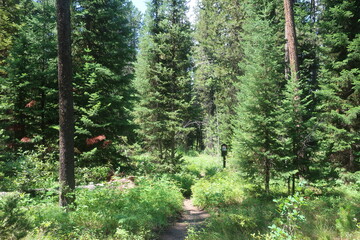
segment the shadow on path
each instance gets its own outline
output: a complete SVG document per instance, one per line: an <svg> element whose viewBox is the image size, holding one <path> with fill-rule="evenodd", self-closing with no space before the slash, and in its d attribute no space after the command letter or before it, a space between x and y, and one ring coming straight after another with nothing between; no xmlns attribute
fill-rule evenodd
<svg viewBox="0 0 360 240"><path fill-rule="evenodd" d="M193 226L199 226L206 221L204 220L210 216L206 211L200 210L191 203L193 202L189 199L184 200L184 201L182 217L175 223L171 226L164 232L160 235L159 239L162 240L184 240L187 234L187 231L188 227Z"/></svg>

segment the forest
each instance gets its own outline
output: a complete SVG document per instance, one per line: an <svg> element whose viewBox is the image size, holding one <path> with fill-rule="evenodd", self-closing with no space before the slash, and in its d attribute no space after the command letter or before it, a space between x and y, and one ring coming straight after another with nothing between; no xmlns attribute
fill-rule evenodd
<svg viewBox="0 0 360 240"><path fill-rule="evenodd" d="M189 199L199 208L207 211L209 216L201 226L188 226L185 240L353 240L360 239L360 0L197 0L193 19L189 19L188 0L148 0L145 15L128 0L0 0L0 239L109 239L132 240L161 239L161 234L181 217L184 199Z"/></svg>

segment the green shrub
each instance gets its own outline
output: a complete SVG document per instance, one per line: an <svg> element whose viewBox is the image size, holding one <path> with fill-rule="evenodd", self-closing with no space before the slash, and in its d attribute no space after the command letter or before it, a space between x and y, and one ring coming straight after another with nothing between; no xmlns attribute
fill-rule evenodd
<svg viewBox="0 0 360 240"><path fill-rule="evenodd" d="M162 175L174 181L176 184L182 191L184 197L190 197L192 193L191 188L199 178L200 177L199 174L193 173L195 172L190 172L186 170L173 174L168 174Z"/></svg>
<svg viewBox="0 0 360 240"><path fill-rule="evenodd" d="M356 211L359 212L358 207L356 207L350 204L346 204L345 206L339 208L338 213L338 217L336 220L336 227L342 237L346 237L348 233L352 232L357 229L357 224Z"/></svg>
<svg viewBox="0 0 360 240"><path fill-rule="evenodd" d="M110 187L97 188L93 190L81 189L76 189L76 210L72 212L67 213L58 207L56 203L49 200L38 202L29 207L28 215L32 220L35 230L28 235L28 239L150 239L154 237L153 229L159 229L167 225L169 217L174 216L182 209L182 202L183 198L179 188L175 184L168 180L164 179L152 180L154 179L140 179L137 183L137 187L130 189L119 189L119 186L114 185Z"/></svg>
<svg viewBox="0 0 360 240"><path fill-rule="evenodd" d="M80 167L75 169L77 184L88 184L91 182L97 183L99 182L106 181L108 176L111 171L111 167L109 166L98 166L96 167L84 167L80 168Z"/></svg>
<svg viewBox="0 0 360 240"><path fill-rule="evenodd" d="M305 216L301 212L301 208L305 203L305 199L297 193L293 196L288 196L287 198L283 198L274 200L278 205L277 206L280 217L275 219L275 223L269 227L271 230L271 234L270 232L271 239L278 240L287 240L296 239L295 231L300 228L299 222L305 222Z"/></svg>
<svg viewBox="0 0 360 240"><path fill-rule="evenodd" d="M237 173L230 172L224 171L225 172L220 172L211 177L205 178L198 181L192 188L194 204L201 207L210 207L208 208L216 207L227 204L227 205L241 202L244 197L243 187L242 183L244 183Z"/></svg>
<svg viewBox="0 0 360 240"><path fill-rule="evenodd" d="M40 145L36 147L36 150L30 151L26 151L20 152L14 160L6 162L5 166L4 166L7 170L5 174L8 183L5 190L10 191L19 191L17 190L26 191L31 189L42 188L51 188L55 187L54 184L58 179L58 161L56 155L53 150Z"/></svg>
<svg viewBox="0 0 360 240"><path fill-rule="evenodd" d="M16 194L13 194L1 197L0 198L0 233L1 239L19 239L25 236L27 231L30 229L30 225L25 215L25 211L21 205L21 200L23 197L23 195Z"/></svg>
<svg viewBox="0 0 360 240"><path fill-rule="evenodd" d="M254 240L254 233L264 233L268 230L268 226L274 217L274 203L270 201L262 200L254 198L246 198L241 203L228 206L223 206L212 211L211 212L211 217L207 219L205 227L200 230L191 229L187 240L232 240L236 239L247 240Z"/></svg>

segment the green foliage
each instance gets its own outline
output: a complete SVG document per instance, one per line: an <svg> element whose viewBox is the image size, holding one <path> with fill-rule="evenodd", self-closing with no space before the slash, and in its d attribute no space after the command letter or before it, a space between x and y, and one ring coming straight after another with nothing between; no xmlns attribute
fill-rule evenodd
<svg viewBox="0 0 360 240"><path fill-rule="evenodd" d="M252 197L248 190L254 188L248 184L240 177L238 173L228 172L220 172L213 176L204 178L198 181L193 187L193 202L201 207L205 207L210 213L211 217L207 219L204 227L199 229L191 229L188 233L187 239L212 239L253 239L253 232L265 232L269 229L267 227L271 222L275 214L274 207L274 203L264 198L256 198Z"/></svg>
<svg viewBox="0 0 360 240"><path fill-rule="evenodd" d="M37 146L36 150L28 151L24 151L19 154L15 157L4 163L3 169L5 177L0 190L11 191L24 191L33 190L37 188L47 189L52 188L56 186L56 182L58 178L57 154L52 151L51 147L50 149L41 145Z"/></svg>
<svg viewBox="0 0 360 240"><path fill-rule="evenodd" d="M200 179L192 188L194 204L203 208L204 207L210 208L217 207L222 205L226 205L238 203L244 198L244 186L242 185L243 181L237 173L230 172L224 171L225 172L220 172L211 177Z"/></svg>
<svg viewBox="0 0 360 240"><path fill-rule="evenodd" d="M336 220L336 229L341 233L339 234L343 237L347 237L348 233L354 231L357 227L357 218L355 217L355 213L356 209L354 209L350 204L348 205L343 206L345 207L340 207L340 209L338 211L338 217Z"/></svg>
<svg viewBox="0 0 360 240"><path fill-rule="evenodd" d="M237 159L240 163L242 169L250 179L257 180L262 175L266 191L269 191L270 172L275 160L276 137L277 119L276 107L280 100L283 80L282 71L282 56L281 51L283 47L280 43L278 35L278 27L271 22L277 19L273 15L277 3L265 3L259 0L259 3L252 2L248 2L246 8L246 18L243 26L244 30L243 35L244 60L240 64L241 68L244 73L239 79L241 83L238 93L239 103L237 110L237 117L234 122L235 126L235 132L233 140L233 148Z"/></svg>
<svg viewBox="0 0 360 240"><path fill-rule="evenodd" d="M162 228L168 224L168 218L174 216L181 210L183 198L179 189L170 181L163 179L156 180L143 178L138 181L135 188L125 190L116 185L91 190L85 189L78 189L76 192L76 210L71 212L67 212L55 205L52 199L50 198L39 201L29 201L26 214L34 229L26 235L28 239L104 239L150 239L154 237L153 230Z"/></svg>
<svg viewBox="0 0 360 240"><path fill-rule="evenodd" d="M137 93L138 103L134 113L135 117L135 122L139 127L138 132L142 139L145 149L157 158L157 161L164 165L169 165L175 168L181 163L181 155L177 153L177 149L184 141L187 135L191 130L189 124L191 120L190 116L190 112L192 101L192 89L190 71L192 64L190 56L190 50L192 43L190 33L191 33L190 24L186 17L186 8L185 1L173 1L165 0L163 1L154 1L149 7L142 32L143 34L140 43L140 49L136 66L136 77L134 83Z"/></svg>
<svg viewBox="0 0 360 240"><path fill-rule="evenodd" d="M192 189L192 187L196 182L198 178L199 177L190 172L185 171L181 171L181 172L170 175L168 175L168 177L176 182L178 187L181 189L184 197L190 197L192 193L191 187Z"/></svg>
<svg viewBox="0 0 360 240"><path fill-rule="evenodd" d="M23 196L16 194L10 194L6 196L0 196L0 234L2 239L20 239L26 236L26 233L30 228L29 220L25 217L25 210L23 206L22 201Z"/></svg>
<svg viewBox="0 0 360 240"><path fill-rule="evenodd" d="M222 164L221 157L217 156L213 156L204 154L200 154L200 155L192 157L188 156L184 156L184 159L185 167L188 171L192 172L197 175L211 176L215 174L220 171L221 171L222 167Z"/></svg>
<svg viewBox="0 0 360 240"><path fill-rule="evenodd" d="M244 17L243 2L231 0L215 1L217 0L204 0L197 3L199 4L194 36L196 43L194 47L194 59L196 66L194 73L194 82L196 91L198 95L198 101L202 111L201 114L204 135L203 139L205 147L208 151L217 151L222 143L231 144L231 140L233 133L233 127L232 122L236 114L237 92L236 85L238 82L238 76L243 73L237 64L243 59L242 39L240 34L242 27Z"/></svg>
<svg viewBox="0 0 360 240"><path fill-rule="evenodd" d="M108 177L112 170L110 166L104 165L105 166L89 167L79 167L75 169L75 177L77 185L89 184L91 182L95 183L102 182L108 180Z"/></svg>
<svg viewBox="0 0 360 240"><path fill-rule="evenodd" d="M298 224L300 222L305 222L305 216L301 214L301 208L305 203L305 199L297 193L293 196L290 196L286 198L278 199L274 200L277 204L278 209L277 210L280 214L280 218L275 219L275 224L269 226L271 233L270 232L271 239L278 240L286 240L297 239L296 234L295 236L295 231L300 228Z"/></svg>
<svg viewBox="0 0 360 240"><path fill-rule="evenodd" d="M323 41L321 52L321 56L322 64L319 78L320 88L318 95L320 102L318 106L320 113L319 119L321 119L320 131L317 135L321 143L322 150L326 153L326 157L332 160L332 165L344 167L351 171L357 170L359 159L359 148L355 143L359 141L359 124L358 117L360 100L359 89L359 70L360 59L358 55L359 47L359 22L358 24L360 4L355 1L341 1L337 2L327 1L323 1L326 8L322 13L322 21L320 25Z"/></svg>

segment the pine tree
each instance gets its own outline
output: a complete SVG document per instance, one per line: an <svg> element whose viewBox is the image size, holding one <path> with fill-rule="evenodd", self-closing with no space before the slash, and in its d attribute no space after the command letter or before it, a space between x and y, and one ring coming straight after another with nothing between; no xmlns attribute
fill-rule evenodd
<svg viewBox="0 0 360 240"><path fill-rule="evenodd" d="M6 1L1 1L0 4L0 68L0 76L6 76L6 72L2 68L5 64L5 60L8 55L10 50L13 43L14 37L17 33L20 28L21 23L20 16L22 13L21 9L20 0L8 0Z"/></svg>
<svg viewBox="0 0 360 240"><path fill-rule="evenodd" d="M74 169L74 127L73 102L72 71L71 48L71 33L70 10L70 0L57 0L56 4L57 12L58 54L58 72L59 94L59 123L60 127L59 134L59 160L60 164L59 171L59 177L60 189L59 202L60 206L69 208L69 207L74 201L75 178Z"/></svg>
<svg viewBox="0 0 360 240"><path fill-rule="evenodd" d="M33 2L30 4L21 4L20 8L30 14L23 17L23 26L19 31L17 35L13 36L13 46L10 51L10 55L6 60L6 68L7 76L3 78L2 85L2 99L6 104L2 110L9 134L12 136L11 144L25 137L30 139L34 142L40 142L44 144L46 138L48 143L55 139L56 130L50 127L57 124L58 120L56 116L56 103L57 99L56 92L56 45L55 38L56 34L55 30L55 5L54 1Z"/></svg>
<svg viewBox="0 0 360 240"><path fill-rule="evenodd" d="M241 47L242 41L240 33L242 29L242 24L244 16L243 5L242 1L234 0L225 0L221 1L209 0L204 0L199 2L195 32L195 37L196 43L194 57L196 67L194 77L195 86L198 96L198 100L203 112L203 126L205 147L210 150L214 150L219 151L221 143L226 143L230 146L233 133L232 121L235 115L235 108L237 100L236 95L236 85L238 81L237 77L242 74L238 64L241 60L243 56Z"/></svg>
<svg viewBox="0 0 360 240"><path fill-rule="evenodd" d="M186 18L186 2L182 0L165 0L161 1L153 0L150 5L147 13L140 43L140 51L136 68L136 75L135 86L138 92L139 103L135 110L136 122L139 126L139 133L143 140L147 150L149 150L162 162L169 166L176 166L178 162L179 157L176 153L177 149L184 140L188 130L185 126L189 120L189 108L191 104L191 84L190 71L192 66L190 56L190 50L192 44L190 34L190 24Z"/></svg>
<svg viewBox="0 0 360 240"><path fill-rule="evenodd" d="M133 129L130 112L133 107L132 103L134 91L131 86L131 80L134 74L133 65L137 43L137 32L139 24L138 14L129 0L118 0L96 1L80 0L74 2L74 54L75 90L76 146L80 153L79 158L79 164L94 165L110 163L115 167L119 164L121 157L119 151L115 151L114 147L120 140L120 136L132 137ZM89 143L100 135L103 140L96 144Z"/></svg>
<svg viewBox="0 0 360 240"><path fill-rule="evenodd" d="M272 170L276 160L276 154L275 150L277 145L276 133L277 123L277 111L276 107L280 102L283 83L283 59L281 42L279 38L279 33L278 25L273 22L276 18L274 16L275 4L267 4L261 2L247 2L246 11L246 19L243 26L244 30L243 42L244 58L240 65L244 75L240 77L240 86L238 95L239 99L239 105L237 109L237 119L235 123L234 149L236 158L240 161L242 169L248 177L255 180L263 176L263 181L265 190L268 194L270 188L269 184Z"/></svg>
<svg viewBox="0 0 360 240"><path fill-rule="evenodd" d="M353 171L357 170L359 165L360 134L359 107L360 96L359 92L360 74L360 59L359 55L360 43L360 27L359 23L360 15L360 2L343 0L341 1L327 1L323 1L324 9L320 17L320 32L322 40L322 49L320 79L320 90L318 94L321 103L319 107L321 111L319 118L321 125L321 130L318 135L322 140L322 150L327 153L325 157L336 166L346 167L348 170Z"/></svg>

